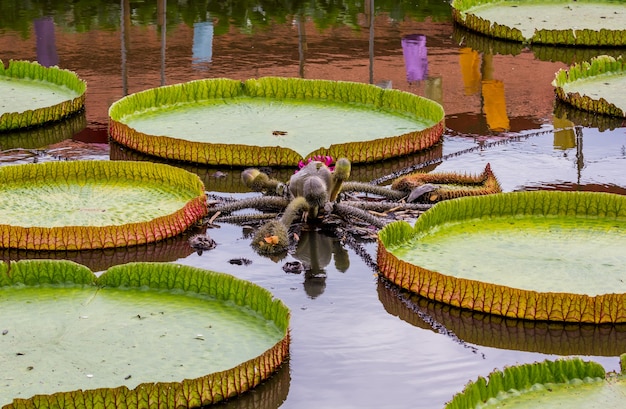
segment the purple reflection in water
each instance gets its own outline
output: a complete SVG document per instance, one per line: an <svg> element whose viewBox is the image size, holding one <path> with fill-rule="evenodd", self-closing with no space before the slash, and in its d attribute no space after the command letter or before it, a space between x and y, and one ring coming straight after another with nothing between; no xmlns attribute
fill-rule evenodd
<svg viewBox="0 0 626 409"><path fill-rule="evenodd" d="M56 48L54 25L52 17L43 17L34 20L34 25L36 37L37 61L42 65L46 67L55 66L59 64L59 57Z"/></svg>
<svg viewBox="0 0 626 409"><path fill-rule="evenodd" d="M426 41L426 36L419 34L410 34L403 37L401 41L407 76L407 81L411 82L424 80L427 76L428 70L427 52Z"/></svg>

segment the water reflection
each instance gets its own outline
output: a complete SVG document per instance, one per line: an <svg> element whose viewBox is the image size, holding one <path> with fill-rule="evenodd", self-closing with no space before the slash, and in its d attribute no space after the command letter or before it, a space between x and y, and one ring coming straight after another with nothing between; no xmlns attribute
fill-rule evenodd
<svg viewBox="0 0 626 409"><path fill-rule="evenodd" d="M42 65L46 67L55 66L59 64L59 58L56 47L55 30L53 19L49 16L45 16L34 20L33 24L35 29L37 56L37 61Z"/></svg>
<svg viewBox="0 0 626 409"><path fill-rule="evenodd" d="M426 36L419 34L411 34L402 37L401 42L405 64L407 79L409 83L426 79L428 74L428 55L426 43Z"/></svg>
<svg viewBox="0 0 626 409"><path fill-rule="evenodd" d="M334 266L336 270L343 273L348 270L350 263L348 252L337 238L319 232L307 230L303 230L300 235L298 243L295 251L292 256L304 265L304 281L303 285L306 293L310 298L316 298L323 293L326 286L326 268L334 259Z"/></svg>
<svg viewBox="0 0 626 409"><path fill-rule="evenodd" d="M175 237L158 242L141 245L117 248L74 251L40 251L16 249L0 249L0 260L6 262L13 260L37 259L70 260L88 267L94 272L102 272L113 266L133 262L172 262L188 256L194 252L188 242L188 234L182 234Z"/></svg>
<svg viewBox="0 0 626 409"><path fill-rule="evenodd" d="M544 322L519 320L459 309L446 304L438 303L398 289L385 284L384 280L380 280L378 286L378 295L387 312L419 328L434 330L458 338L461 342L496 348L565 356L572 355L601 356L618 356L626 350L626 324L612 325L598 325Z"/></svg>
<svg viewBox="0 0 626 409"><path fill-rule="evenodd" d="M194 31L192 49L192 62L195 68L201 70L209 70L213 55L213 41L214 29L212 20L207 21L199 22L194 23L193 29Z"/></svg>
<svg viewBox="0 0 626 409"><path fill-rule="evenodd" d="M38 127L7 132L0 133L0 163L8 161L7 158L11 150L23 150L44 149L48 146L66 140L70 139L84 130L87 126L87 122L84 110L61 121L51 123Z"/></svg>
<svg viewBox="0 0 626 409"><path fill-rule="evenodd" d="M510 122L507 114L506 101L503 82L494 78L493 55L490 53L484 53L481 55L476 51L470 48L466 47L460 50L459 61L463 78L465 95L471 95L480 92L481 100L487 126L485 131L502 132L507 132L510 128Z"/></svg>
<svg viewBox="0 0 626 409"><path fill-rule="evenodd" d="M243 408L252 409L275 409L280 407L287 398L289 392L291 380L290 369L290 360L286 359L277 371L268 379L253 389L248 391L237 397L215 405L211 405L211 408L220 409L239 409Z"/></svg>
<svg viewBox="0 0 626 409"><path fill-rule="evenodd" d="M491 37L482 35L467 29L462 26L455 24L452 36L454 41L461 46L473 49L479 52L497 55L508 55L515 56L530 51L538 61L561 62L569 65L576 63L587 61L599 55L609 55L616 58L625 52L624 48L608 47L558 47L538 44L528 45L513 41L506 41Z"/></svg>
<svg viewBox="0 0 626 409"><path fill-rule="evenodd" d="M196 174L200 177L208 190L216 192L243 193L250 192L249 188L243 184L240 177L242 168L228 167L216 167L169 161L149 156L125 147L113 141L110 141L110 160L150 161L171 164ZM404 173L403 170L410 168L416 164L426 164L419 167L425 171L432 171L442 159L443 145L439 144L429 149L413 154L381 161L364 164L357 164L351 167L350 180L369 182L385 176ZM273 178L282 181L288 181L295 169L291 167L284 168L263 168L262 170L267 173Z"/></svg>

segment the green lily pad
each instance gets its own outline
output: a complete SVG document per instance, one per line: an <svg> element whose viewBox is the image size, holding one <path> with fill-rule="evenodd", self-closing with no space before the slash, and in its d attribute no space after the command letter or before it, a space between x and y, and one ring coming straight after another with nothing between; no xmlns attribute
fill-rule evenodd
<svg viewBox="0 0 626 409"><path fill-rule="evenodd" d="M604 46L626 46L626 30L623 25L626 14L626 3L609 0L581 0L577 1L563 0L454 0L452 3L453 17L456 22L470 29L493 37L520 42L561 45Z"/></svg>
<svg viewBox="0 0 626 409"><path fill-rule="evenodd" d="M444 115L443 108L435 102L412 94L396 90L387 90L368 84L332 81L269 77L242 82L226 79L208 79L152 89L128 96L113 104L109 111L111 137L122 144L144 153L168 159L214 165L257 166L296 166L300 160L316 155L348 158L353 163L376 161L421 151L439 142L443 132Z"/></svg>
<svg viewBox="0 0 626 409"><path fill-rule="evenodd" d="M5 408L48 407L78 408L91 406L87 402L101 401L105 407L119 408L135 406L142 401L152 402L147 407L161 408L182 407L191 408L214 403L240 394L265 380L277 369L288 354L288 308L263 288L228 275L170 263L131 263L113 267L97 278L89 269L69 261L29 260L0 265L0 315L3 328L1 360L6 364L1 403Z"/></svg>
<svg viewBox="0 0 626 409"><path fill-rule="evenodd" d="M458 307L520 319L598 323L626 322L626 285L622 278L626 256L623 251L626 241L626 198L619 195L584 192L533 191L467 197L438 203L418 219L412 228L407 222L396 222L386 226L379 234L378 261L382 274L398 285L422 296Z"/></svg>
<svg viewBox="0 0 626 409"><path fill-rule="evenodd" d="M557 72L552 85L556 87L555 91L559 99L583 110L608 115L626 118L626 97L623 91L626 87L626 62L620 57L616 58L605 55L601 55L592 59L588 62L574 64L566 70L561 69Z"/></svg>
<svg viewBox="0 0 626 409"><path fill-rule="evenodd" d="M119 247L153 242L177 235L187 229L207 213L204 186L197 176L181 169L168 165L140 162L72 161L8 166L0 168L0 210L2 217L0 228L0 247L39 250L74 250Z"/></svg>
<svg viewBox="0 0 626 409"><path fill-rule="evenodd" d="M45 123L60 120L81 110L84 106L86 83L73 72L55 67L44 67L35 62L23 61L10 61L7 69L0 59L0 94L3 98L0 102L0 132L5 131L41 125Z"/></svg>
<svg viewBox="0 0 626 409"><path fill-rule="evenodd" d="M470 383L446 405L444 409L489 408L499 408L522 409L539 408L546 409L567 407L571 409L618 408L623 406L623 400L626 393L626 378L623 373L617 374L607 374L601 365L592 361L587 362L577 358L548 361L508 367L501 371L496 370L489 375L487 379L480 377L475 381Z"/></svg>

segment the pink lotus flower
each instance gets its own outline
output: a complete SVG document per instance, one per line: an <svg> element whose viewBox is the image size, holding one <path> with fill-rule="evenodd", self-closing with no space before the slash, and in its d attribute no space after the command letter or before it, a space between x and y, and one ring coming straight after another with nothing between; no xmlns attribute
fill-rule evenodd
<svg viewBox="0 0 626 409"><path fill-rule="evenodd" d="M309 163L313 161L317 161L321 162L327 166L332 171L335 167L331 166L334 162L333 158L331 156L315 155L304 160L300 160L298 164L298 170L296 170L296 172L304 167Z"/></svg>

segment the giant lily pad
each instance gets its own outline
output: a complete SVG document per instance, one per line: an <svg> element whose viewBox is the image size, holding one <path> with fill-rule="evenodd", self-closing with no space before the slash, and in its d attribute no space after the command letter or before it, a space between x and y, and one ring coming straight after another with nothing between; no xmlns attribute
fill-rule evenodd
<svg viewBox="0 0 626 409"><path fill-rule="evenodd" d="M188 228L207 213L204 185L196 175L169 165L141 162L71 161L20 165L0 167L0 247L36 250L74 250L119 247L153 242L177 235Z"/></svg>
<svg viewBox="0 0 626 409"><path fill-rule="evenodd" d="M626 283L623 279L623 267L626 263L626 255L623 250L626 245L626 197L607 193L535 191L505 193L461 198L438 203L420 217L412 228L407 222L393 222L379 232L378 263L383 275L399 286L422 296L458 307L514 318L565 322L606 323L626 322Z"/></svg>
<svg viewBox="0 0 626 409"><path fill-rule="evenodd" d="M495 370L486 378L480 377L475 381L470 383L446 405L445 409L488 408L501 408L518 409L566 407L570 409L607 408L619 408L623 406L623 401L626 390L626 380L623 367L620 374L607 374L601 365L592 361L584 361L578 357L553 361L548 360L541 362L507 367L503 371Z"/></svg>
<svg viewBox="0 0 626 409"><path fill-rule="evenodd" d="M242 82L229 79L206 79L152 89L127 96L113 104L109 111L111 137L122 144L144 153L164 158L213 165L258 166L296 166L300 160L316 155L348 158L352 163L369 162L409 154L431 147L440 141L444 126L444 111L438 103L413 94L396 90L387 90L368 84L294 78L275 78L269 77Z"/></svg>
<svg viewBox="0 0 626 409"><path fill-rule="evenodd" d="M615 58L607 55L603 55L592 59L588 62L577 63L571 66L566 70L559 70L553 82L557 96L562 100L580 109L597 113L626 118L626 97L623 91L626 87L626 63L621 57Z"/></svg>
<svg viewBox="0 0 626 409"><path fill-rule="evenodd" d="M131 263L114 267L97 277L85 267L69 261L28 260L0 265L0 315L3 328L1 358L4 365L3 391L0 401L6 409L36 407L61 407L65 409L92 407L110 407L193 408L218 402L245 392L269 377L287 357L289 344L289 312L286 306L261 287L229 275L170 263Z"/></svg>
<svg viewBox="0 0 626 409"><path fill-rule="evenodd" d="M626 3L609 0L581 0L577 1L563 0L454 0L452 3L453 17L456 22L470 29L493 37L520 42L561 45L602 46L626 46L626 29L623 22L626 17Z"/></svg>
<svg viewBox="0 0 626 409"><path fill-rule="evenodd" d="M0 131L31 127L54 121L58 121L83 109L85 97L86 85L75 73L55 67L44 67L35 62L21 61L10 61L7 69L0 60L0 94L2 98L0 102Z"/></svg>

